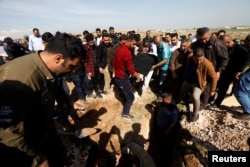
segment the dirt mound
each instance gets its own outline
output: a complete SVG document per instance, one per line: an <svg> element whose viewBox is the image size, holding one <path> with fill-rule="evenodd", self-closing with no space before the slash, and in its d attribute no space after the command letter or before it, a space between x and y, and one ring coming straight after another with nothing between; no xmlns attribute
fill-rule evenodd
<svg viewBox="0 0 250 167"><path fill-rule="evenodd" d="M78 128L88 127L92 127L100 129L100 132L91 136L91 138L98 143L101 150L100 162L110 159L119 158L121 150L121 147L131 142L134 142L140 145L147 151L150 144L149 140L150 127L152 120L153 112L147 108L147 104L150 103L156 99L156 95L150 90L143 92L141 96L136 97L130 113L136 117L132 120L128 120L121 118L122 104L117 98L116 100L113 89L109 89L107 95L104 95L103 98L91 99L87 99L90 105L87 105L88 111L86 115L79 120L78 124ZM227 106L223 110L217 111L204 110L200 113L200 117L198 121L193 123L188 122L186 117L182 116L180 123L183 129L186 129L191 136L189 139L185 139L185 137L181 139L178 148L183 151L175 152L176 157L176 166L180 166L189 163L200 164L197 166L206 166L207 162L207 152L211 150L231 150L236 151L245 150L249 150L249 147L247 143L250 131L250 125L248 121L244 121L233 118L233 115L243 111L239 108L234 107L239 105L233 96L232 96L224 100L223 105ZM184 162L190 158L197 161L194 162ZM161 154L156 152L156 157ZM183 163L180 157L184 158Z"/></svg>

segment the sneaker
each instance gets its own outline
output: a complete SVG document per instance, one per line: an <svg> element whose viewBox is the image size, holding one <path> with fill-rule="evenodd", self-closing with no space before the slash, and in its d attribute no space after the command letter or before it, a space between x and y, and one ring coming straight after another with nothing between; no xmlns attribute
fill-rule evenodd
<svg viewBox="0 0 250 167"><path fill-rule="evenodd" d="M246 113L244 113L236 117L234 117L242 120L245 120L250 119L250 114Z"/></svg>
<svg viewBox="0 0 250 167"><path fill-rule="evenodd" d="M123 114L122 117L122 118L129 119L130 120L134 118L134 116L130 115Z"/></svg>
<svg viewBox="0 0 250 167"><path fill-rule="evenodd" d="M133 93L135 98L140 98L140 96L136 90L134 93Z"/></svg>

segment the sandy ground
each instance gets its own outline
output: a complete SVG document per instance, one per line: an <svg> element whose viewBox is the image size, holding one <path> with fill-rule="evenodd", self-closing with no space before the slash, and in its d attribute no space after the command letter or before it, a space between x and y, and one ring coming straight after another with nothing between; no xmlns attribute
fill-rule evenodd
<svg viewBox="0 0 250 167"><path fill-rule="evenodd" d="M122 103L116 98L112 88L108 90L108 94L103 96L103 98L87 99L89 104L85 106L88 110L87 114L82 117L77 123L77 128L85 128L89 127L98 128L99 132L91 136L92 139L98 143L101 150L102 155L99 157L104 159L111 156L115 156L119 159L121 148L121 146L125 145L131 142L135 142L143 146L145 150L148 150L149 145L148 138L149 140L150 127L153 113L145 107L150 103L156 99L156 95L150 90L144 91L140 97L136 97L130 112L135 118L132 120L128 120L121 118L122 107ZM206 110L201 114L201 117L199 121L195 123L189 123L184 119L182 123L183 128L187 128L194 137L192 142L202 141L198 143L202 145L208 150L246 150L248 146L245 141L249 135L245 135L242 140L244 140L243 144L236 144L236 146L232 148L227 147L228 144L224 143L223 140L227 135L224 131L235 134L230 139L228 136L229 142L236 137L235 141L242 131L240 130L233 129L236 124L243 124L237 120L233 120L229 113L224 113L224 114ZM234 96L229 96L223 101L223 105L234 108L238 108L239 104L236 100ZM248 124L243 122L244 125L247 125L246 130L244 133L249 134L250 128ZM68 83L71 90L74 88L74 84ZM222 121L221 120L222 118L227 120ZM210 139L208 135L206 135L210 133ZM214 139L218 141L210 141ZM204 133L207 137L204 137Z"/></svg>

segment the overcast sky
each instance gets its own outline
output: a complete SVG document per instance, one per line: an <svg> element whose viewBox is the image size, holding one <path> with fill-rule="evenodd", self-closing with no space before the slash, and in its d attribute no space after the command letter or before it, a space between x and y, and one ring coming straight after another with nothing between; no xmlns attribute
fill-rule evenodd
<svg viewBox="0 0 250 167"><path fill-rule="evenodd" d="M194 28L206 26L209 27L242 26L250 26L250 14L249 10L250 4L250 0L0 0L0 36L9 36L13 38L21 37L25 34L31 35L33 27L39 28L41 33L48 31L54 33L57 31L77 33L80 33L84 30L95 31L95 28L108 29L109 26L113 26L116 30L123 29L130 30L145 29L155 29L166 30L171 29Z"/></svg>

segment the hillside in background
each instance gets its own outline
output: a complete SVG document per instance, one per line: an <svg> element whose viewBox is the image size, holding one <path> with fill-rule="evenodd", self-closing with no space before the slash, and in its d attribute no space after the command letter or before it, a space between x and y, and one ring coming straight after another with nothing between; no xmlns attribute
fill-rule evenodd
<svg viewBox="0 0 250 167"><path fill-rule="evenodd" d="M226 30L227 34L232 36L233 38L238 40L245 39L246 36L250 34L250 27L242 27L238 26L240 27L234 27L232 28L228 27L214 28L210 28L210 32L213 33L213 32L217 32L222 29ZM157 35L163 35L163 36L168 32L176 32L180 35L178 36L185 35L187 36L190 33L194 35L195 35L196 31L196 28L192 28L194 29L179 29L161 30L151 30L151 34L152 36ZM142 36L140 37L145 37L146 31L148 30L134 30ZM116 30L116 32L120 32L125 33L130 30Z"/></svg>

